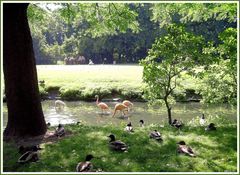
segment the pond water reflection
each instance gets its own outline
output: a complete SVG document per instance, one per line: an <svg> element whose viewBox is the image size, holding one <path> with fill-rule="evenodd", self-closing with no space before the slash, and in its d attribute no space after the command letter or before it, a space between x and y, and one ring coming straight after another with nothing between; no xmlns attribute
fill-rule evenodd
<svg viewBox="0 0 240 175"><path fill-rule="evenodd" d="M101 115L101 110L97 107L95 102L91 102L77 101L71 102L65 101L67 107L62 111L56 112L53 100L47 100L42 102L43 111L44 113L46 122L49 122L53 125L57 125L60 123L64 124L71 123L76 123L77 121L81 121L88 125L102 125L109 124L118 125L122 122L131 121L134 125L138 124L140 119L144 120L146 124L157 123L163 124L168 121L165 107L148 108L147 103L139 102L134 102L134 107L132 111L131 110L125 119L121 116L120 112L115 115L115 119L111 117L116 102L106 102L109 106L111 110L111 114L105 115ZM200 103L192 103L176 103L173 107L172 114L173 118L181 119L184 122L190 121L190 120L199 116L203 113L207 116L210 115L221 115L226 117L234 122L238 121L237 120L237 112L236 107L232 107L226 104L216 105L204 105ZM3 125L5 128L7 121L7 108L5 102L3 105Z"/></svg>

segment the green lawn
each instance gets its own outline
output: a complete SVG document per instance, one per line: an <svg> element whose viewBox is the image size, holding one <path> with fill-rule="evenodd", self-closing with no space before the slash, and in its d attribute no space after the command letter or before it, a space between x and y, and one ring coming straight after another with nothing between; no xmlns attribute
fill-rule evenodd
<svg viewBox="0 0 240 175"><path fill-rule="evenodd" d="M37 66L39 80L44 80L46 85L44 89L40 88L41 93L51 92L51 90L55 90L59 91L62 98L66 100L92 100L97 93L101 98L111 97L120 97L128 99L132 99L141 100L143 92L144 85L142 79L143 71L143 67L138 65L42 65ZM183 74L183 78L178 80L182 85L183 87L176 89L176 95L182 96L183 93L185 93L185 89L193 89L197 86L196 80L188 75Z"/></svg>
<svg viewBox="0 0 240 175"><path fill-rule="evenodd" d="M66 130L71 131L73 134L54 143L48 143L42 144L43 150L41 150L39 162L20 165L16 163L18 157L20 156L17 152L16 147L9 143L4 143L4 151L3 156L4 160L3 167L3 171L22 172L74 172L78 162L83 160L87 154L92 154L101 159L92 159L95 169L99 168L106 172L237 172L237 126L232 124L222 125L219 124L216 132L206 132L203 127L195 126L186 126L179 132L174 128L167 126L163 128L158 125L151 125L144 128L136 127L134 133L130 134L123 131L124 125L117 127L109 126L97 127L70 125L66 126ZM125 142L129 147L128 152L121 153L110 150L108 146L108 135L111 133L115 134L117 138ZM184 155L180 155L176 154L177 142L183 140L194 149L197 155L195 158ZM149 139L149 132L157 128L163 134L163 143L159 143L154 140Z"/></svg>
<svg viewBox="0 0 240 175"><path fill-rule="evenodd" d="M70 65L66 66L66 65L59 66L61 65L52 66L45 65L43 66L37 66L39 80L44 80L46 85L45 90L49 92L53 89L60 89L60 94L63 99L70 100L88 100L94 98L95 95L98 94L102 97L111 97L115 95L117 96L129 98L141 98L142 92L142 67L137 65L123 65L125 66L117 65L76 65L78 66Z"/></svg>
<svg viewBox="0 0 240 175"><path fill-rule="evenodd" d="M141 85L142 81L142 67L137 65L125 65L121 66L117 65L64 65L49 65L51 66L45 65L38 65L37 68L38 76L39 80L45 80L48 86L80 86L78 87L84 86L87 84L97 85L100 84L124 84L127 86L128 84L135 85Z"/></svg>

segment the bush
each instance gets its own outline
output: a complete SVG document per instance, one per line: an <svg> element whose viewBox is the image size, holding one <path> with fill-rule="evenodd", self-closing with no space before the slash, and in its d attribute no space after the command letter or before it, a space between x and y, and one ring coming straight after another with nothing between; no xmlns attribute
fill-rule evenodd
<svg viewBox="0 0 240 175"><path fill-rule="evenodd" d="M81 100L81 95L82 97L81 91L77 89L67 88L60 88L60 97L65 100Z"/></svg>

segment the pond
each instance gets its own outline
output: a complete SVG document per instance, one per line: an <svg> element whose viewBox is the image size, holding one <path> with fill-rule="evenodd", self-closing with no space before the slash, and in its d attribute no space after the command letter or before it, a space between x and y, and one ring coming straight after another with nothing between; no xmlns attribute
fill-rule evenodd
<svg viewBox="0 0 240 175"><path fill-rule="evenodd" d="M79 121L84 123L87 125L97 125L99 126L108 124L117 125L121 124L122 122L126 123L130 120L134 125L138 125L139 120L143 119L146 125L151 124L157 124L155 123L163 124L167 122L167 113L165 107L161 107L149 108L147 103L139 102L134 102L134 106L124 119L120 113L116 113L115 118L112 117L113 110L116 102L105 102L110 106L111 114L106 115L102 115L101 110L97 107L95 102L74 101L74 102L65 101L66 105L63 111L57 112L54 107L54 100L47 100L42 102L43 111L44 113L46 122L50 122L52 126L53 125L75 123ZM220 115L224 116L233 122L237 122L237 112L236 107L232 107L226 104L216 105L204 105L200 103L193 102L189 103L176 103L173 107L172 114L173 118L179 119L183 121L183 122L187 122L196 117L204 113L206 117L211 116ZM3 125L5 129L7 122L7 107L5 102L3 105Z"/></svg>

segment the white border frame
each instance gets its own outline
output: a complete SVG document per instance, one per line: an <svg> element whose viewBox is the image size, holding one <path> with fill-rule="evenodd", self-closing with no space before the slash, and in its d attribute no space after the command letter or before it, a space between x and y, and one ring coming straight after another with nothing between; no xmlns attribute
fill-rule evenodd
<svg viewBox="0 0 240 175"><path fill-rule="evenodd" d="M3 108L3 104L2 100L3 90L1 86L1 89L1 122L1 170L0 174L239 174L239 94L239 60L239 38L240 40L239 33L239 1L137 1L139 0L133 1L80 1L31 1L27 0L25 1L1 1L1 85L3 84L3 27L3 3L60 3L58 2L65 3L94 3L98 2L104 3L108 3L112 2L117 3L236 3L237 5L237 59L237 79L238 83L237 88L238 93L237 100L237 172L91 172L87 173L67 172L3 172L3 114L2 110Z"/></svg>

